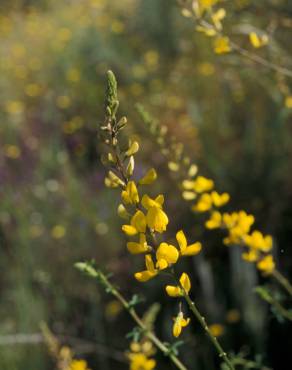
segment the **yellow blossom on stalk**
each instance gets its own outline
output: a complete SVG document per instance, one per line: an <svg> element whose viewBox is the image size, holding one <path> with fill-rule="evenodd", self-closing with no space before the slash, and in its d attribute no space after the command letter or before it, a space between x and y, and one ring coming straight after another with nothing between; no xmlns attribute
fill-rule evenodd
<svg viewBox="0 0 292 370"><path fill-rule="evenodd" d="M212 191L211 194L212 201L215 207L220 207L224 205L229 201L230 197L228 193L224 193L220 194L215 191Z"/></svg>
<svg viewBox="0 0 292 370"><path fill-rule="evenodd" d="M135 273L134 275L136 279L140 282L145 282L156 276L158 274L158 270L155 269L153 259L152 261L152 257L149 253L145 256L145 260L146 270L139 272Z"/></svg>
<svg viewBox="0 0 292 370"><path fill-rule="evenodd" d="M69 369L67 370L90 370L87 366L87 362L84 360L73 360L70 365Z"/></svg>
<svg viewBox="0 0 292 370"><path fill-rule="evenodd" d="M147 221L147 225L152 229L160 233L164 232L166 229L167 225L169 221L167 216L165 212L160 208L155 207L151 207L148 211L146 217Z"/></svg>
<svg viewBox="0 0 292 370"><path fill-rule="evenodd" d="M123 200L125 204L134 204L139 202L139 196L138 191L136 185L134 181L129 181L126 186L125 190L123 190L121 195Z"/></svg>
<svg viewBox="0 0 292 370"><path fill-rule="evenodd" d="M217 37L214 41L214 50L216 54L223 54L228 53L231 51L231 47L229 38L226 36L219 36L221 37Z"/></svg>
<svg viewBox="0 0 292 370"><path fill-rule="evenodd" d="M157 174L154 168L152 168L139 180L139 184L142 185L149 185L153 183L157 178Z"/></svg>
<svg viewBox="0 0 292 370"><path fill-rule="evenodd" d="M56 239L60 239L64 237L66 233L66 228L62 225L56 225L52 228L51 233L52 237Z"/></svg>
<svg viewBox="0 0 292 370"><path fill-rule="evenodd" d="M250 32L249 34L249 38L250 42L254 48L259 48L268 44L269 40L268 36L265 34L261 36L260 36L255 32Z"/></svg>
<svg viewBox="0 0 292 370"><path fill-rule="evenodd" d="M198 176L194 181L190 181L188 184L188 185L192 185L191 189L198 193L201 193L209 191L214 187L214 183L213 180L209 179L206 178L202 176ZM182 185L186 185L185 181Z"/></svg>
<svg viewBox="0 0 292 370"><path fill-rule="evenodd" d="M213 229L220 228L222 224L222 217L221 213L217 211L213 211L209 220L206 221L205 225L207 229Z"/></svg>
<svg viewBox="0 0 292 370"><path fill-rule="evenodd" d="M139 148L139 143L136 141L132 141L134 142L130 142L129 148L126 152L125 155L128 156L128 157L133 155L138 152Z"/></svg>
<svg viewBox="0 0 292 370"><path fill-rule="evenodd" d="M176 337L178 337L181 333L182 332L182 328L186 327L189 323L190 322L190 318L185 319L183 315L183 311L182 313L181 310L176 318L174 318L173 332L173 336Z"/></svg>
<svg viewBox="0 0 292 370"><path fill-rule="evenodd" d="M162 209L162 204L164 203L164 199L163 195L158 195L155 199L151 199L148 195L144 195L141 202L144 208L147 210L146 219L148 227L160 233L161 233L166 230L167 225L169 221L167 216L166 214Z"/></svg>
<svg viewBox="0 0 292 370"><path fill-rule="evenodd" d="M180 230L176 235L176 238L180 248L180 254L183 256L192 256L198 254L201 250L202 246L200 242L197 242L190 245L187 244L187 240L183 231L184 230Z"/></svg>
<svg viewBox="0 0 292 370"><path fill-rule="evenodd" d="M226 227L229 231L229 235L224 240L225 245L243 243L245 236L249 233L251 225L254 223L254 215L248 215L245 211L241 211L237 213L235 212L231 214L225 213L223 215L223 222Z"/></svg>
<svg viewBox="0 0 292 370"><path fill-rule="evenodd" d="M130 370L152 370L155 368L156 364L155 360L147 357L144 353L131 353L129 354L130 364Z"/></svg>
<svg viewBox="0 0 292 370"><path fill-rule="evenodd" d="M263 252L269 252L272 248L272 237L269 235L263 236L263 235L260 231L254 230L251 234L244 237L244 241L247 246L253 249L259 250Z"/></svg>
<svg viewBox="0 0 292 370"><path fill-rule="evenodd" d="M160 269L161 270L166 268L170 265L176 263L179 257L179 253L177 249L172 245L171 245L164 242L159 245L159 246L156 252L156 256L157 260L156 267Z"/></svg>
<svg viewBox="0 0 292 370"><path fill-rule="evenodd" d="M258 261L258 260L260 256L259 251L252 249L251 250L247 250L249 251L243 253L242 256L243 260L247 261L245 262L250 262L252 263Z"/></svg>
<svg viewBox="0 0 292 370"><path fill-rule="evenodd" d="M131 219L130 225L123 225L122 228L123 232L128 235L131 236L135 235L139 233L145 233L146 229L146 219L144 213L138 209Z"/></svg>
<svg viewBox="0 0 292 370"><path fill-rule="evenodd" d="M213 6L219 1L217 0L198 0L199 10L200 8L201 13L202 13L207 10L212 8L212 6Z"/></svg>
<svg viewBox="0 0 292 370"><path fill-rule="evenodd" d="M149 251L150 247L147 244L147 242L145 234L141 233L139 239L139 243L137 242L128 242L127 244L127 248L130 253L135 254L145 253L145 252Z"/></svg>
<svg viewBox="0 0 292 370"><path fill-rule="evenodd" d="M148 210L152 207L162 208L162 206L164 202L164 197L163 195L159 195L154 199L150 198L147 194L143 195L141 202L143 207L147 210Z"/></svg>
<svg viewBox="0 0 292 370"><path fill-rule="evenodd" d="M208 26L204 26L198 25L196 28L197 31L205 34L206 36L211 37L215 36L217 33L216 29L212 27Z"/></svg>
<svg viewBox="0 0 292 370"><path fill-rule="evenodd" d="M267 274L271 274L274 271L275 267L275 263L272 255L267 255L257 263L257 268L261 271Z"/></svg>
<svg viewBox="0 0 292 370"><path fill-rule="evenodd" d="M189 277L186 273L182 273L182 274L179 281L181 286L177 286L167 285L166 287L166 291L169 296L174 297L178 297L183 295L185 290L186 294L188 294L191 288L191 283Z"/></svg>
<svg viewBox="0 0 292 370"><path fill-rule="evenodd" d="M200 212L205 212L211 209L212 207L212 198L210 194L206 193L204 194L202 194L200 198L199 198L197 202L192 208L193 211Z"/></svg>
<svg viewBox="0 0 292 370"><path fill-rule="evenodd" d="M222 25L221 21L225 18L226 14L226 13L225 9L221 8L215 12L211 14L211 18L214 25L217 30L222 30Z"/></svg>

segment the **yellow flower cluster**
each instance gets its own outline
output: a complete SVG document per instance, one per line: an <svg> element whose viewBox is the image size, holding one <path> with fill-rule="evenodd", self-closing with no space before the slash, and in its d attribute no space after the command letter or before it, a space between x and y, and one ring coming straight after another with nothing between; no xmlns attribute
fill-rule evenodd
<svg viewBox="0 0 292 370"><path fill-rule="evenodd" d="M243 246L247 249L242 255L243 259L248 262L257 262L258 269L268 274L272 273L275 267L272 255L268 253L272 251L272 237L269 235L264 236L260 231L256 230L249 232L255 220L253 215L249 215L244 211L229 213L221 213L217 211L213 211L209 219L205 224L208 229L225 228L228 232L228 236L223 239L225 245L239 245Z"/></svg>
<svg viewBox="0 0 292 370"><path fill-rule="evenodd" d="M183 197L187 200L191 200L196 199L196 203L192 206L192 210L200 213L209 212L210 216L205 224L206 228L211 229L222 228L228 231L228 234L223 241L225 245L240 245L246 248L242 256L245 261L257 263L257 268L267 274L272 273L275 268L275 264L270 253L272 248L272 237L268 235L264 237L261 232L256 230L250 233L251 226L255 223L254 215L249 215L244 211L229 213L219 213L218 208L228 203L230 197L228 193L224 193L220 194L214 190L214 181L199 175L194 179L188 178L182 182L183 192Z"/></svg>
<svg viewBox="0 0 292 370"><path fill-rule="evenodd" d="M197 212L205 212L210 211L214 207L220 207L224 205L229 201L230 197L227 193L220 194L216 191L210 191L214 188L214 184L213 180L206 178L202 176L197 176L194 180L190 179L184 180L182 184L184 190L183 193L183 197L188 200L197 199L196 203L192 207L193 210Z"/></svg>
<svg viewBox="0 0 292 370"><path fill-rule="evenodd" d="M138 342L132 342L130 346L130 348L131 352L127 355L130 361L130 370L150 370L154 369L156 365L156 361L152 358L149 357L153 355L154 352L152 342L145 340L140 343Z"/></svg>
<svg viewBox="0 0 292 370"><path fill-rule="evenodd" d="M152 168L141 178L137 182L132 179L134 167L134 155L139 151L139 144L135 141L130 141L128 148L124 153L124 158L128 161L126 174L122 176L109 171L105 181L106 185L112 187L122 187L121 198L122 202L118 208L118 214L129 222L122 225L122 231L130 238L134 237L139 239L127 241L127 249L132 255L144 254L145 258L145 269L134 274L135 278L141 282L145 282L153 278L161 271L169 268L176 263L180 257L193 256L199 253L202 247L200 242L188 244L186 237L183 230L178 231L176 235L177 246L164 241L159 244L156 239L156 233L161 234L166 231L169 220L167 215L163 208L164 204L164 196L161 194L152 199L148 194L142 194L142 187L153 183L157 177L156 171ZM194 184L193 189L200 193L212 187L212 182L208 187L205 183L203 178L198 178ZM111 153L110 161L115 163L115 157ZM130 165L132 167L131 171L128 171Z"/></svg>

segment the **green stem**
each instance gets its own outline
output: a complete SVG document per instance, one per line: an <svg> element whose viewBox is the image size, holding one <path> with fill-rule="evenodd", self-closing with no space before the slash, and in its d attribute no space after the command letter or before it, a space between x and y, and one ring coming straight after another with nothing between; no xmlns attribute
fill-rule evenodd
<svg viewBox="0 0 292 370"><path fill-rule="evenodd" d="M103 285L123 306L127 311L132 318L136 323L143 331L144 335L155 345L164 355L168 356L177 369L182 370L187 370L187 369L174 353L171 353L165 344L163 344L157 336L146 326L142 320L137 314L134 308L130 306L128 302L122 295L109 281L104 274L103 275L99 270L98 274L98 278Z"/></svg>
<svg viewBox="0 0 292 370"><path fill-rule="evenodd" d="M190 298L188 294L183 290L184 297L190 309L201 325L207 335L216 349L218 353L220 358L223 360L230 370L234 370L234 367L229 358L227 354L223 349L217 339L211 332L207 324L205 319L200 313L195 304Z"/></svg>
<svg viewBox="0 0 292 370"><path fill-rule="evenodd" d="M277 282L288 292L291 297L292 295L292 286L287 278L282 275L279 271L275 269L272 273L271 276L274 277Z"/></svg>

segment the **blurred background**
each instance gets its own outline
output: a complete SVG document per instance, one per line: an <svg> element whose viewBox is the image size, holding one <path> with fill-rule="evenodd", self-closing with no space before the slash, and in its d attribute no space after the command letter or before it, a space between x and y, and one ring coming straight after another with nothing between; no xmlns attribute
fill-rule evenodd
<svg viewBox="0 0 292 370"><path fill-rule="evenodd" d="M159 279L142 285L133 279L133 272L141 269L142 261L127 255L126 240L120 230L122 222L115 213L120 199L119 193L104 187L105 172L99 160L101 150L98 145L97 129L103 119L105 74L108 69L115 71L119 84L120 113L128 116L128 134L135 135L143 148L137 157L141 171L154 166L160 171L156 190L167 194L166 210L172 216L169 231L170 236L183 226L188 236L203 243L205 252L189 261L186 268L192 276L196 301L210 323L215 324L224 347L257 359L273 369L291 369L290 353L292 347L291 324L283 323L253 292L254 285L271 283L259 276L253 266L242 262L238 250L222 246L222 233L206 231L203 226L204 217L193 215L182 198L160 149L133 107L139 102L185 146L186 152L199 167L202 174L215 180L219 191L229 191L232 199L228 210L244 209L255 215L257 228L275 237L275 259L283 274L292 277L292 170L292 97L289 103L291 79L232 53L225 56L215 56L209 39L195 31L194 23L181 15L180 9L174 0L0 0L0 143L1 147L0 164L0 370L53 369L54 364L39 334L42 321L80 356L87 360L91 369L128 369L124 354L130 344L126 336L133 325L126 312L92 281L80 275L72 266L76 261L94 258L99 266L114 272L114 279L127 297L142 292L146 301L137 307L141 314L156 300L162 303L156 321L156 332L164 341L172 341L171 322L177 310L173 301L162 294L163 284ZM269 47L255 52L263 57L292 68L292 3L284 0L268 0L262 1L236 0L223 2L227 12L226 26L240 42L248 43L243 35L255 28L263 29L271 35ZM180 347L181 357L190 369L219 369L213 350L195 321L183 337L189 346ZM170 369L170 363L158 353L159 369ZM280 366L283 357L287 363Z"/></svg>

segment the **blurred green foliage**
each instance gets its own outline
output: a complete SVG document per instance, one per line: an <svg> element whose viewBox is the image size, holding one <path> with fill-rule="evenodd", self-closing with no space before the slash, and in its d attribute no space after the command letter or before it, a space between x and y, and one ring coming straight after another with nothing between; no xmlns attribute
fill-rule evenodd
<svg viewBox="0 0 292 370"><path fill-rule="evenodd" d="M87 356L91 369L128 368L102 348L110 348L110 353L124 352L128 344L125 336L132 326L125 313L118 310L112 301L74 270L73 265L78 259L95 258L97 263L113 271L122 288L129 296L142 289L149 304L161 297L161 288L157 282L142 287L133 281L132 274L137 268L125 253L125 240L120 232L120 222L115 215L119 197L103 187L104 171L100 165L96 133L103 115L104 76L107 69L113 69L119 79L121 108L130 119L128 133L135 136L143 146L140 156L141 172L154 164L160 172L158 188L168 194L172 230L177 230L181 226L201 240L206 247L203 257L199 257L188 267L197 283L197 300L212 322L226 325L222 340L226 347L239 351L243 348L252 355L263 352L266 364L276 369L281 357L288 358L292 342L290 327L282 325L251 290L260 281L253 267L242 263L237 251L218 245L218 235L208 233L203 229L201 219L191 214L181 198L158 147L134 109L134 104L139 101L184 145L188 153L204 173L214 178L220 190L228 191L232 197L233 210L243 208L255 214L259 227L275 236L277 261L284 274L291 276L292 184L291 162L292 154L291 109L284 104L285 96L290 94L291 82L280 75L233 54L222 57L214 55L208 39L197 33L191 21L182 17L175 1L162 0L1 1L0 17L0 92L0 143L1 147L0 168L0 258L1 278L0 331L0 368L4 370L29 369L52 369L52 362L43 343L8 344L4 341L7 335L18 333L29 335L39 332L39 323L44 321L82 356ZM230 18L238 29L250 24L265 29L273 27L272 48L263 56L291 64L291 5L284 1L267 1L257 2L237 0L227 5ZM182 352L182 357L193 369L218 369L211 348L195 324L192 333L186 339L191 348ZM171 337L172 306L162 296L162 308L159 314L157 332L167 340ZM72 341L76 337L97 344L89 351ZM161 369L169 367L166 359L161 359ZM278 342L285 335L285 343Z"/></svg>

